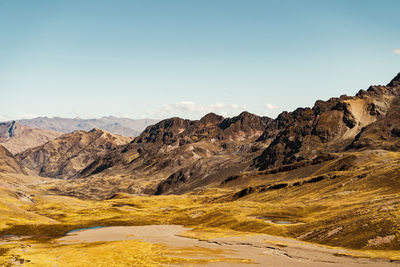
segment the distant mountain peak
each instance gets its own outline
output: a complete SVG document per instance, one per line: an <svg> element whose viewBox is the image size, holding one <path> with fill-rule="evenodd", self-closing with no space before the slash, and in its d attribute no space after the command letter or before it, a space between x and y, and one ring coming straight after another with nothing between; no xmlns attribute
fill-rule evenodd
<svg viewBox="0 0 400 267"><path fill-rule="evenodd" d="M126 136L137 136L148 126L156 123L158 120L147 119L145 120L137 120L126 118L120 118L113 116L109 116L96 119L69 118L54 117L52 118L42 117L30 119L20 120L18 122L29 127L43 129L48 129L66 133L70 133L77 130L86 131L90 131L94 128L107 131L111 133Z"/></svg>

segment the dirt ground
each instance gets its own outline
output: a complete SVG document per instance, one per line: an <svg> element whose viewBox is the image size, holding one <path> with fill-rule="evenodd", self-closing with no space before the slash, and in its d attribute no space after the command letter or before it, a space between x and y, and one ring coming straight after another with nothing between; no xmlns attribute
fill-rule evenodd
<svg viewBox="0 0 400 267"><path fill-rule="evenodd" d="M263 266L294 266L298 267L305 266L377 266L400 266L400 263L392 262L387 260L364 258L348 256L351 252L344 249L321 246L286 238L267 235L256 235L233 237L226 237L207 240L200 240L179 236L189 229L178 225L150 225L148 226L118 226L84 230L71 233L56 241L65 244L129 240L137 239L147 242L158 244L162 244L172 248L181 248L198 247L202 248L223 250L224 255L231 258L246 259L252 260L255 264ZM248 263L227 263L220 262L216 263L209 263L208 266L248 266ZM199 251L199 255L189 255L186 257L204 258L208 255L202 255Z"/></svg>

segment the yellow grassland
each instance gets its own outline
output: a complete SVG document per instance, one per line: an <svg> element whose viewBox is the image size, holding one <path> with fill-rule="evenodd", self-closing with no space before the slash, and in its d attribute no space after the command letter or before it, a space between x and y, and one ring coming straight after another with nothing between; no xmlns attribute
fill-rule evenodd
<svg viewBox="0 0 400 267"><path fill-rule="evenodd" d="M62 236L73 229L97 226L171 224L183 225L194 229L181 234L188 237L206 240L218 237L248 235L263 233L299 239L323 245L349 248L353 252L345 256L389 258L400 261L400 153L379 151L375 153L353 153L356 157L357 168L352 168L342 171L334 170L335 160L327 163L307 177L285 180L286 174L280 174L280 181L286 181L291 184L320 175L328 175L325 180L313 183L305 183L300 186L289 186L283 189L252 193L237 199L233 195L243 188L269 183L271 175L263 177L258 174L249 179L249 173L233 187L227 186L204 189L194 193L182 195L148 196L135 196L121 193L116 198L105 200L84 200L72 197L53 194L47 191L49 180L39 184L24 187L24 191L31 191L33 202L22 200L20 196L12 194L13 188L9 184L0 188L0 236L8 235L25 236L25 239L0 244L0 263L9 264L21 262L26 265L48 266L90 266L95 261L102 266L158 266L162 264L191 264L223 261L228 262L240 261L246 264L246 259L232 259L219 255L218 251L201 248L174 249L137 240L66 245L54 243L54 239ZM389 242L373 244L372 239L392 235L396 237ZM184 256L201 251L208 258L200 259L191 259ZM275 224L273 220L284 220L296 222L292 224ZM113 251L120 251L116 255Z"/></svg>

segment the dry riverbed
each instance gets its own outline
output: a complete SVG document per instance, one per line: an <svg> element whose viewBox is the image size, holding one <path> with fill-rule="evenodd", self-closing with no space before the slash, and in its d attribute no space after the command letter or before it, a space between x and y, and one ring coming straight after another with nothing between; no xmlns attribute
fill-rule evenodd
<svg viewBox="0 0 400 267"><path fill-rule="evenodd" d="M265 266L361 266L400 266L400 264L382 259L374 259L351 256L352 252L344 249L321 246L286 238L267 235L256 235L229 237L216 238L208 240L201 240L192 238L184 237L184 233L192 229L177 225L149 225L147 226L119 226L90 229L72 232L56 241L61 244L75 244L95 242L108 242L126 240L139 240L155 244L161 244L172 249L201 248L198 253L191 253L187 255L183 254L179 256L194 259L203 259L209 257L218 257L221 261L206 263L210 266L248 266L254 264ZM191 266L202 264L190 264ZM227 262L222 261L226 258ZM236 263L234 259L238 260Z"/></svg>

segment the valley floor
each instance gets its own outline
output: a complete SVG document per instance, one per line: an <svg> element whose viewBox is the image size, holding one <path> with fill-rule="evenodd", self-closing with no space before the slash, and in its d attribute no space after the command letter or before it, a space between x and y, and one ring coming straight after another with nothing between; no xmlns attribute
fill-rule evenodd
<svg viewBox="0 0 400 267"><path fill-rule="evenodd" d="M60 244L80 244L96 242L109 242L127 240L139 240L153 244L160 244L164 246L167 256L181 256L181 260L194 265L201 265L206 263L210 266L248 266L254 264L261 264L271 266L334 266L384 266L397 265L388 260L364 258L352 256L351 251L338 248L331 248L298 241L292 239L267 235L248 234L241 236L220 237L203 240L185 236L185 230L190 237L190 229L175 225L151 225L147 226L119 226L85 230L71 233L57 240ZM129 265L126 261L124 264Z"/></svg>
<svg viewBox="0 0 400 267"><path fill-rule="evenodd" d="M105 200L81 199L50 190L55 187L62 189L69 181L49 179L19 175L0 175L0 266L196 266L200 265L223 266L249 266L256 264L263 266L400 266L400 179L400 153L376 151L365 153L347 153L320 164L278 173L246 173L226 183L205 188L184 195L138 196L121 193ZM71 231L92 227L104 227L72 232ZM358 168L346 168L348 162ZM285 183L285 187L275 186Z"/></svg>

